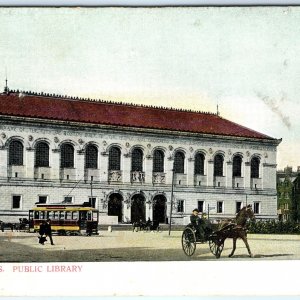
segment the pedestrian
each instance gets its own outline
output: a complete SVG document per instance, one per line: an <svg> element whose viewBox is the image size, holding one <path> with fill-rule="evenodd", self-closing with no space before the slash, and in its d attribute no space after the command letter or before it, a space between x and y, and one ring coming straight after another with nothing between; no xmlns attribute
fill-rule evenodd
<svg viewBox="0 0 300 300"><path fill-rule="evenodd" d="M39 232L39 243L42 245L44 245L45 240L46 242L46 237L45 230L46 222L43 220L40 225Z"/></svg>
<svg viewBox="0 0 300 300"><path fill-rule="evenodd" d="M54 245L52 237L52 236L51 220L50 219L47 219L47 222L45 224L45 234L48 238L49 237L51 244L52 245Z"/></svg>

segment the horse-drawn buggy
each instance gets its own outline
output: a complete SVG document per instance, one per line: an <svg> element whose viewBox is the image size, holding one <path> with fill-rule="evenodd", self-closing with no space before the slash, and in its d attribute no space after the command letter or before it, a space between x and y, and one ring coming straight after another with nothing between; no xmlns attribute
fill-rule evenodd
<svg viewBox="0 0 300 300"><path fill-rule="evenodd" d="M208 242L210 251L216 258L220 258L222 251L224 247L224 243L227 238L233 238L233 247L232 251L229 256L230 258L234 254L236 247L236 239L241 238L246 245L250 258L252 255L247 239L247 229L246 227L248 219L254 219L254 214L250 205L248 205L241 209L234 220L228 220L221 222L217 230L213 231L207 230L203 236L199 237L196 228L191 224L187 225L184 230L182 234L182 246L184 253L188 256L192 256L196 249L196 245L199 244Z"/></svg>

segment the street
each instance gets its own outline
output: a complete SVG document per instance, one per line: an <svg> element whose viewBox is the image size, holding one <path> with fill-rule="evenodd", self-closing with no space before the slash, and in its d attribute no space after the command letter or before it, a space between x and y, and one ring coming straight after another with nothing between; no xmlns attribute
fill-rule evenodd
<svg viewBox="0 0 300 300"><path fill-rule="evenodd" d="M189 257L184 254L181 244L181 231L173 231L169 237L167 230L159 233L149 232L115 231L101 231L98 236L53 236L55 246L50 245L49 241L42 245L38 244L37 233L15 232L6 231L0 233L0 243L1 247L0 262L102 262L125 261L170 261L217 260L209 249L208 243L202 244L198 244L195 252L193 256ZM228 256L231 251L232 243L231 238L225 241L224 248L220 260L226 261L241 260L289 260L300 259L300 235L272 235L248 234L248 240L252 253L255 254L253 258L248 257L247 249L241 240L237 240L237 248L233 257L229 258Z"/></svg>

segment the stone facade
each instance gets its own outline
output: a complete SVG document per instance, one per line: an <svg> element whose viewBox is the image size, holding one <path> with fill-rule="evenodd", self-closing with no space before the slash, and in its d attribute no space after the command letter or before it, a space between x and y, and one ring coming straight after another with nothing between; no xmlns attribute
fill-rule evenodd
<svg viewBox="0 0 300 300"><path fill-rule="evenodd" d="M139 129L58 121L1 116L0 121L0 193L1 197L0 220L13 221L26 216L35 203L44 199L48 202L61 202L70 196L73 203L83 203L94 197L95 205L103 216L110 214L111 201L115 201L120 222L131 222L138 206L143 206L144 214L143 219L155 218L154 214L160 215L160 221L168 222L170 213L172 186L173 192L172 221L176 224L186 223L191 212L196 206L209 213L210 218L215 219L229 218L235 215L238 205L252 204L256 210L256 217L262 219L277 218L276 173L276 155L278 140L270 141L246 138L176 132L161 130ZM24 147L23 165L8 165L9 145L12 140L19 140ZM35 154L36 146L39 141L45 141L49 146L49 167L35 167ZM61 145L67 142L74 147L74 168L60 168ZM98 149L98 169L85 168L85 148L92 144ZM108 170L109 152L112 146L120 148L121 154L121 170ZM143 152L142 171L131 171L132 151L137 148ZM164 155L164 172L153 172L153 154L158 148ZM173 174L174 156L177 150L184 154L184 172ZM214 158L219 153L223 158L223 176L214 176ZM200 152L204 157L204 174L195 174L195 155ZM242 159L241 175L233 177L233 158L238 153ZM251 160L254 156L259 159L259 178L251 178Z"/></svg>

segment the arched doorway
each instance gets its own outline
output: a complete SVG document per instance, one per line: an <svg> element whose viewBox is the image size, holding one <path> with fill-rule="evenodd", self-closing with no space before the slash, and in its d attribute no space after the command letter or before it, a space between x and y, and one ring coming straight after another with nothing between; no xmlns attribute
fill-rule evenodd
<svg viewBox="0 0 300 300"><path fill-rule="evenodd" d="M166 219L166 200L165 196L161 195L156 195L153 200L153 221L156 221L160 223L165 223Z"/></svg>
<svg viewBox="0 0 300 300"><path fill-rule="evenodd" d="M118 222L122 222L122 201L123 199L121 195L117 193L116 193L109 195L108 208L108 216L118 216Z"/></svg>
<svg viewBox="0 0 300 300"><path fill-rule="evenodd" d="M143 221L145 221L145 198L143 195L139 194L132 196L131 209L131 222L137 222L141 219Z"/></svg>

